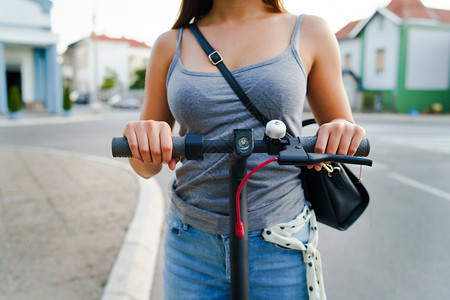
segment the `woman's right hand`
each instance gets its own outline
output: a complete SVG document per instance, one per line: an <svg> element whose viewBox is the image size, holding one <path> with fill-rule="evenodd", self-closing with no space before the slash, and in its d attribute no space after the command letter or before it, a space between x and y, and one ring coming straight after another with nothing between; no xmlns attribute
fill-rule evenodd
<svg viewBox="0 0 450 300"><path fill-rule="evenodd" d="M168 164L170 170L174 170L178 159L172 159L172 131L170 125L166 122L162 121L144 120L127 123L125 128L123 134L126 137L134 159L144 164L151 164L155 165Z"/></svg>

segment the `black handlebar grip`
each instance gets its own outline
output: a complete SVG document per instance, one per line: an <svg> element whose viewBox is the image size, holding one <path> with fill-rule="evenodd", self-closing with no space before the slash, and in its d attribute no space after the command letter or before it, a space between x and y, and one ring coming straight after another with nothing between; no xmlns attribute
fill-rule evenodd
<svg viewBox="0 0 450 300"><path fill-rule="evenodd" d="M125 157L123 158L133 157L132 153L129 146L126 137L114 137L112 140L112 156L115 157ZM181 157L185 155L185 137L172 137L173 145L173 152L172 157L176 158Z"/></svg>
<svg viewBox="0 0 450 300"><path fill-rule="evenodd" d="M317 137L315 136L304 136L299 139L301 139L301 143L306 152L314 152L317 139ZM370 146L369 142L367 138L364 138L361 142L354 156L368 156L370 152Z"/></svg>
<svg viewBox="0 0 450 300"><path fill-rule="evenodd" d="M112 140L111 148L113 157L122 157L126 158L129 157L133 157L132 153L128 144L127 138L123 137L114 137Z"/></svg>
<svg viewBox="0 0 450 300"><path fill-rule="evenodd" d="M173 158L184 157L185 155L185 137L172 137L173 145L172 156Z"/></svg>

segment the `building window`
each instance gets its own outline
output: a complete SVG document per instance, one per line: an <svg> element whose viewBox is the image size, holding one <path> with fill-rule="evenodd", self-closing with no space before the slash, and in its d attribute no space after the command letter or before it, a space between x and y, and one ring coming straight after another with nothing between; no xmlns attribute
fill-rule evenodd
<svg viewBox="0 0 450 300"><path fill-rule="evenodd" d="M351 61L352 59L351 54L346 54L345 56L344 69L346 70L350 70L352 65L352 61Z"/></svg>
<svg viewBox="0 0 450 300"><path fill-rule="evenodd" d="M379 49L378 51L377 49L376 67L376 71L377 73L381 73L384 69L385 61L385 50L383 49Z"/></svg>

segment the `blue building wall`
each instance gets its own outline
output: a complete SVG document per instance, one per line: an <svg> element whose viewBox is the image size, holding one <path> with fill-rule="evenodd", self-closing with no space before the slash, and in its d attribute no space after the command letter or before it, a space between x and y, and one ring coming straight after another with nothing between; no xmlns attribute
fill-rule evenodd
<svg viewBox="0 0 450 300"><path fill-rule="evenodd" d="M42 101L45 107L48 105L46 104L47 98L47 77L46 50L45 48L34 48L33 51L34 71L34 75L35 97L36 101Z"/></svg>
<svg viewBox="0 0 450 300"><path fill-rule="evenodd" d="M57 114L62 112L62 81L60 69L60 66L57 60L58 56L55 43L44 48L33 48L34 84L34 101L43 103L47 111ZM7 71L5 55L5 43L0 42L0 114L8 113L8 102L7 79L6 75Z"/></svg>
<svg viewBox="0 0 450 300"><path fill-rule="evenodd" d="M56 45L51 45L46 48L47 77L47 98L46 107L50 112L54 113L58 113L62 112L62 83L59 65L57 61L57 54Z"/></svg>
<svg viewBox="0 0 450 300"><path fill-rule="evenodd" d="M32 0L35 4L41 8L42 14L36 16L36 25L29 25L23 26L19 23L4 23L3 26L9 26L15 30L23 28L23 36L20 31L12 39L7 36L2 40L0 40L0 114L4 114L8 112L8 79L11 79L9 73L9 66L13 65L19 68L13 72L20 72L22 89L26 95L25 102L42 102L47 111L57 114L62 112L62 81L60 67L58 63L58 56L56 48L57 37L52 34L50 28L50 11L52 6L52 2L48 0ZM31 30L40 30L45 39L35 43L29 38ZM13 52L13 47L27 48L28 56L21 56L21 58ZM20 2L11 1L11 5L19 8L21 3L25 3L24 1ZM48 25L43 26L42 23L46 23L44 18L48 18ZM35 15L26 15L31 19ZM26 82L26 86L24 90L24 82ZM13 83L9 81L9 86Z"/></svg>
<svg viewBox="0 0 450 300"><path fill-rule="evenodd" d="M6 72L5 51L5 44L1 42L0 43L0 114L6 113L8 109L7 108L7 101L8 97L7 93L6 76Z"/></svg>

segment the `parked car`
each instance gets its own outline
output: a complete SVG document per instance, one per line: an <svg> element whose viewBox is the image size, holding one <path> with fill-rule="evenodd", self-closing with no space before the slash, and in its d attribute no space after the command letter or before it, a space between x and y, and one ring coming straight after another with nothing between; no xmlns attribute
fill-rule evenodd
<svg viewBox="0 0 450 300"><path fill-rule="evenodd" d="M112 105L112 107L116 108L125 109L139 109L141 105L140 101L138 99L130 97L131 98L125 98L115 102Z"/></svg>
<svg viewBox="0 0 450 300"><path fill-rule="evenodd" d="M80 94L76 100L75 103L78 104L88 104L90 102L89 95L90 94Z"/></svg>

